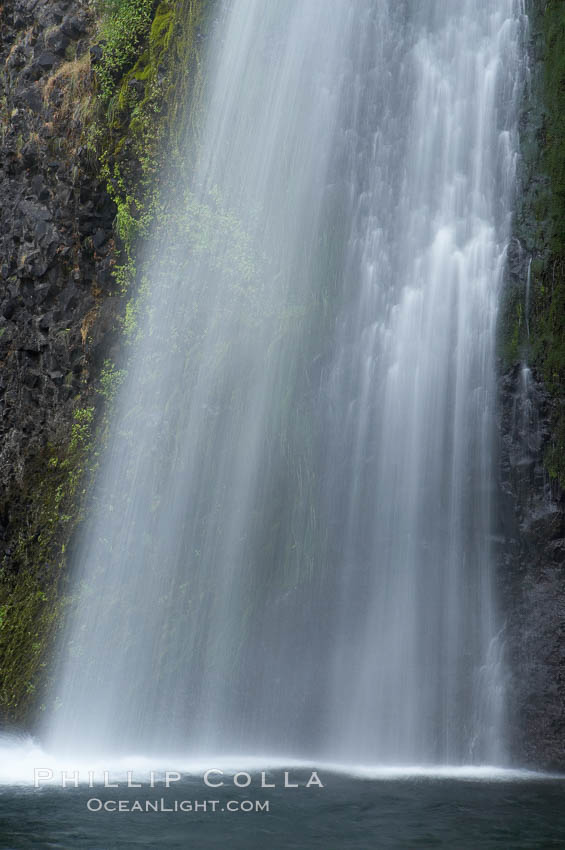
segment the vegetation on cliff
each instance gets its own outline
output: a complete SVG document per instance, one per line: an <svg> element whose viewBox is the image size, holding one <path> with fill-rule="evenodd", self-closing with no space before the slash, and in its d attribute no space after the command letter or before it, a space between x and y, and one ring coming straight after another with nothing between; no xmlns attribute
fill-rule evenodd
<svg viewBox="0 0 565 850"><path fill-rule="evenodd" d="M85 207L91 202L113 206L114 232L84 226L76 233L77 262L72 273L79 284L85 257L92 257L96 274L87 297L75 296L76 311L67 313L68 337L80 353L80 370L68 375L67 409L57 409L57 427L41 434L28 453L11 495L6 522L6 544L0 567L0 713L6 721L29 722L36 716L47 681L50 654L62 626L64 608L72 603L67 569L87 504L91 507L91 491L107 430L112 400L125 372L114 363L125 358L124 349L136 333L136 318L144 287L136 268L136 244L162 210L158 174L170 174L171 162L177 155L181 138L196 128L201 76L201 49L209 0L104 0L96 4L83 3L74 18L72 10L54 26L47 12L38 11L31 30L15 17L15 42L8 54L8 62L20 47L24 56L29 31L36 41L33 94L39 121L49 119L45 143L39 134L33 143L41 154L46 144L63 159ZM184 116L179 112L186 102L193 106ZM40 50L56 43L55 54ZM32 171L38 161L29 159Z"/></svg>
<svg viewBox="0 0 565 850"><path fill-rule="evenodd" d="M545 449L545 464L549 474L561 487L565 486L565 83L565 4L559 0L532 0L528 5L529 25L529 71L520 130L522 158L520 166L520 186L515 227L516 240L510 249L510 276L501 313L501 351L505 368L526 360L550 395L551 436ZM525 290L529 285L529 300Z"/></svg>

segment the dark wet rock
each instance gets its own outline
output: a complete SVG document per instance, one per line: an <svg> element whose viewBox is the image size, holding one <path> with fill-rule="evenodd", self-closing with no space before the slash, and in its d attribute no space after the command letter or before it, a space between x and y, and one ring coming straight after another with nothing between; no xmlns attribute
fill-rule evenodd
<svg viewBox="0 0 565 850"><path fill-rule="evenodd" d="M38 114L43 108L43 100L40 91L35 87L33 87L24 91L21 96L21 102Z"/></svg>
<svg viewBox="0 0 565 850"><path fill-rule="evenodd" d="M91 64L95 65L100 62L102 58L103 52L101 45L93 45L90 49L90 56Z"/></svg>
<svg viewBox="0 0 565 850"><path fill-rule="evenodd" d="M35 174L30 183L32 192L39 201L44 201L48 200L49 196L49 191L46 186L44 178L41 174Z"/></svg>
<svg viewBox="0 0 565 850"><path fill-rule="evenodd" d="M77 51L86 50L89 27L90 3L85 0L5 0L2 11L2 34L0 40L0 101L2 105L0 143L0 490L0 560L15 550L10 518L25 495L25 482L31 468L47 445L68 434L76 404L95 403L96 397L88 379L115 340L116 306L102 310L99 302L114 291L110 253L115 209L88 156L78 128L57 119L66 78L55 76L71 41L78 42ZM83 250L80 226L86 227L95 244L105 256ZM88 318L89 339L80 332ZM90 340L95 341L96 351L90 349ZM97 312L104 316L99 326Z"/></svg>
<svg viewBox="0 0 565 850"><path fill-rule="evenodd" d="M545 468L544 459L551 436L553 403L538 377L519 363L503 372L500 383L500 494L499 533L505 544L499 548L499 594L504 617L503 641L505 650L508 717L508 744L516 762L538 767L553 767L565 764L565 742L561 720L565 679L565 496Z"/></svg>
<svg viewBox="0 0 565 850"><path fill-rule="evenodd" d="M30 143L25 143L22 149L21 154L22 163L26 169L29 169L35 167L38 161L38 151L36 146Z"/></svg>
<svg viewBox="0 0 565 850"><path fill-rule="evenodd" d="M61 29L62 33L72 40L77 40L86 34L88 30L88 23L85 15L68 15L62 23Z"/></svg>
<svg viewBox="0 0 565 850"><path fill-rule="evenodd" d="M61 28L51 31L45 39L46 47L58 57L64 57L67 48L71 42L70 37L64 32L62 26Z"/></svg>
<svg viewBox="0 0 565 850"><path fill-rule="evenodd" d="M50 70L56 64L57 60L57 56L53 52L49 51L43 51L39 56L35 64L43 71Z"/></svg>
<svg viewBox="0 0 565 850"><path fill-rule="evenodd" d="M108 238L108 232L98 227L92 238L93 246L95 250L99 250L104 244Z"/></svg>
<svg viewBox="0 0 565 850"><path fill-rule="evenodd" d="M128 81L128 88L134 93L136 97L140 97L144 95L145 87L143 81L133 78Z"/></svg>
<svg viewBox="0 0 565 850"><path fill-rule="evenodd" d="M50 221L52 218L52 212L47 207L31 201L21 201L19 207L22 213L27 217L35 221Z"/></svg>
<svg viewBox="0 0 565 850"><path fill-rule="evenodd" d="M561 538L550 542L547 546L548 552L552 554L555 561L559 563L565 563L565 538ZM563 654L565 654L565 646L561 648Z"/></svg>
<svg viewBox="0 0 565 850"><path fill-rule="evenodd" d="M2 313L5 319L12 319L17 309L17 299L8 299L2 307Z"/></svg>

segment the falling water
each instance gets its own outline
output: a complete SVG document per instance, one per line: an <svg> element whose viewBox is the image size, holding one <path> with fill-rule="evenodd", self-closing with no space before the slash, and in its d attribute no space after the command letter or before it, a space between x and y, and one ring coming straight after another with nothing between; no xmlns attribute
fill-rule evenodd
<svg viewBox="0 0 565 850"><path fill-rule="evenodd" d="M530 309L531 287L531 272L532 258L530 258L528 262L528 267L526 280L525 301L525 318L527 334L528 342L530 338Z"/></svg>
<svg viewBox="0 0 565 850"><path fill-rule="evenodd" d="M494 466L494 342L498 295L509 231L517 145L516 128L521 75L522 3L517 0L290 0L233 0L225 5L211 40L207 115L194 174L180 178L164 227L147 240L150 288L140 335L119 397L114 427L89 521L76 550L76 603L61 651L57 696L47 732L52 748L74 752L265 753L378 763L461 763L499 760L503 701L489 538Z"/></svg>

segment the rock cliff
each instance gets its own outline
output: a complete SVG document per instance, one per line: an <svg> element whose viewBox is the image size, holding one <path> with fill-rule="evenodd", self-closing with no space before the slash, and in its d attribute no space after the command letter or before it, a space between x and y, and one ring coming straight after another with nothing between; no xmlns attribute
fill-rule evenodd
<svg viewBox="0 0 565 850"><path fill-rule="evenodd" d="M204 0L115 0L56 0L4 0L0 44L0 719L31 725L43 707L50 653L70 600L67 565L83 516L104 438L109 406L122 373L115 364L127 360L127 338L134 330L140 274L136 266L136 242L158 211L158 175L174 160L176 132L189 132L178 104L197 103L200 78L200 48L203 41L208 3Z"/></svg>
<svg viewBox="0 0 565 850"><path fill-rule="evenodd" d="M513 240L508 251L508 270L500 317L500 395L501 479L499 529L499 573L505 621L504 634L508 688L509 745L514 761L531 766L561 768L565 767L565 475L565 5L557 0L532 0L528 4L528 72L520 125L521 158Z"/></svg>

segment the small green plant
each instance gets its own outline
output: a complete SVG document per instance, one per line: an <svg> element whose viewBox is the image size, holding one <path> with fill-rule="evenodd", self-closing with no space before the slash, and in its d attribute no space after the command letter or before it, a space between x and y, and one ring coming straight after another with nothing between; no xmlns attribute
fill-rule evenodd
<svg viewBox="0 0 565 850"><path fill-rule="evenodd" d="M103 7L105 18L102 28L103 55L101 65L98 71L102 99L107 104L115 93L117 84L126 70L134 64L139 52L139 46L150 28L153 0L105 0Z"/></svg>
<svg viewBox="0 0 565 850"><path fill-rule="evenodd" d="M127 370L117 370L111 360L107 359L104 363L100 376L100 387L98 391L110 405L114 400L119 388L123 382L127 374Z"/></svg>
<svg viewBox="0 0 565 850"><path fill-rule="evenodd" d="M71 437L69 445L69 451L74 452L78 449L85 447L89 440L91 431L91 427L94 415L94 407L88 407L75 410L74 415L74 422L71 431Z"/></svg>

